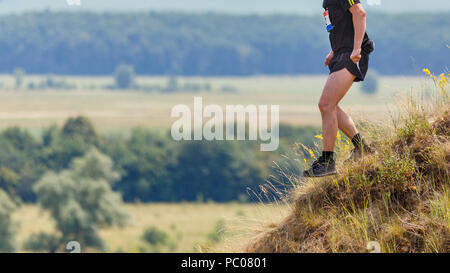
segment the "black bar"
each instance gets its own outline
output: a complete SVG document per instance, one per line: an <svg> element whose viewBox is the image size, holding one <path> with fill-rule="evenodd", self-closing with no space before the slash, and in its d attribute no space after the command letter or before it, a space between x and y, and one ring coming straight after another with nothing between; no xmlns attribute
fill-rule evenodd
<svg viewBox="0 0 450 273"><path fill-rule="evenodd" d="M368 270L378 272L389 272L397 266L403 272L412 269L417 269L421 266L426 266L428 272L434 272L433 267L439 268L440 264L445 265L439 271L444 268L448 269L448 265L450 261L450 254L231 254L227 253L219 254L200 254L196 253L166 254L77 254L63 253L59 254L0 254L0 263L6 268L10 264L16 273L24 266L31 266L35 269L63 271L69 268L78 272L91 272L95 269L105 273L111 270L119 272L238 272L309 272L322 271L328 268L331 272L340 271L354 271L363 272Z"/></svg>

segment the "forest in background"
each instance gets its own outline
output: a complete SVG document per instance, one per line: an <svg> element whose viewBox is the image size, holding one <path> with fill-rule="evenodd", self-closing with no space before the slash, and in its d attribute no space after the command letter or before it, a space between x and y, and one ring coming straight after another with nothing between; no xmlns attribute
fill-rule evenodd
<svg viewBox="0 0 450 273"><path fill-rule="evenodd" d="M19 67L31 74L97 75L110 75L119 64L132 65L138 75L236 75L240 76L260 74L322 74L328 72L321 61L329 50L328 36L320 16L292 15L245 15L168 13L88 13L56 12L46 11L0 16L0 73L10 73ZM368 17L368 33L376 41L376 50L373 55L372 68L384 75L415 74L422 67L428 67L435 71L445 71L449 55L450 33L445 29L450 23L449 12L439 14L419 13L389 15L389 14L370 13Z"/></svg>
<svg viewBox="0 0 450 273"><path fill-rule="evenodd" d="M259 151L257 142L247 141L226 142L190 141L177 142L172 140L169 133L141 128L133 129L129 137L118 134L100 135L88 118L81 117L68 119L62 128L54 126L46 128L39 137L34 137L28 130L15 127L8 128L0 133L0 188L18 201L34 202L36 198L33 188L36 182L47 172L59 173L72 168L76 158L82 158L94 150L95 154L100 153L100 162L109 161L114 165L107 167L117 173L112 188L120 193L126 202L155 202L210 201L224 202L229 201L258 201L254 195L246 190L258 192L260 187L271 174L275 174L273 161L279 160L281 154L288 153L293 142L300 141L308 145L313 145L313 136L317 129L312 127L294 127L281 124L280 133L280 148L275 152L268 153Z"/></svg>

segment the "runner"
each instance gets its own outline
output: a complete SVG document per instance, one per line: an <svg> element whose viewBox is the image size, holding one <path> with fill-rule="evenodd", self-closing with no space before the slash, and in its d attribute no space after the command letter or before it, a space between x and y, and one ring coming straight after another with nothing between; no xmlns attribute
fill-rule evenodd
<svg viewBox="0 0 450 273"><path fill-rule="evenodd" d="M325 61L325 66L329 67L330 73L319 102L319 107L322 118L323 142L323 149L322 156L312 164L311 168L304 172L304 177L319 177L336 174L334 149L338 128L351 139L354 146L352 153L351 159L356 160L360 158L364 152L368 153L372 152L370 148L366 143L363 137L359 134L351 117L340 108L338 104L348 91L354 82L363 81L368 70L369 58L370 53L374 50L374 43L368 36L366 32L366 13L359 0L324 0L323 4L326 29L329 33L331 45L331 50Z"/></svg>

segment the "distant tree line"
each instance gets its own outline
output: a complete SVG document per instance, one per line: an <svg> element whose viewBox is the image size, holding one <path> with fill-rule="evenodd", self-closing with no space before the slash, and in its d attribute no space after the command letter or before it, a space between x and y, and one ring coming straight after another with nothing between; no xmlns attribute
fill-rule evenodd
<svg viewBox="0 0 450 273"><path fill-rule="evenodd" d="M285 15L247 16L212 14L150 13L128 13L124 14L104 13L55 13L47 12L0 16L0 73L12 73L16 67L22 67L27 73L41 74L113 75L118 64L133 65L135 73L149 75L241 75L264 74L308 74L327 73L322 61L329 48L327 34L324 30L323 19L318 16ZM449 56L450 35L448 28L450 17L448 12L437 14L414 14L392 15L372 13L368 15L368 31L376 43L372 65L380 74L414 74L417 68L428 67L437 71L445 70ZM16 71L17 85L21 86L20 71ZM123 77L119 84L127 84L127 79Z"/></svg>
<svg viewBox="0 0 450 273"><path fill-rule="evenodd" d="M56 76L52 74L48 74L45 76L41 76L39 80L28 78L26 72L21 68L16 68L14 72L15 83L14 88L17 90L39 91L40 90L75 90L81 88L92 90L96 89L111 90L124 90L124 89L137 91L166 93L177 92L188 92L192 93L199 92L209 92L213 91L213 87L206 79L202 80L197 80L187 79L179 80L177 76L172 75L168 75L166 83L162 84L157 83L150 84L137 81L133 66L121 64L116 67L113 77L114 82L99 85L93 84L81 84L76 81L66 80L66 76ZM235 92L239 89L226 83L214 91L227 92ZM8 88L2 83L0 83L0 88Z"/></svg>
<svg viewBox="0 0 450 273"><path fill-rule="evenodd" d="M167 84L164 86L157 84L150 85L148 84L140 84L135 81L135 73L133 65L127 65L121 64L116 67L114 77L115 84L112 86L106 86L106 88L113 89L129 89L145 91L150 91L167 92L165 93L181 91L190 92L195 92L204 91L208 92L212 90L211 84L207 83L186 82L182 85L180 85L176 76L170 75L168 78ZM222 89L223 92L223 86Z"/></svg>

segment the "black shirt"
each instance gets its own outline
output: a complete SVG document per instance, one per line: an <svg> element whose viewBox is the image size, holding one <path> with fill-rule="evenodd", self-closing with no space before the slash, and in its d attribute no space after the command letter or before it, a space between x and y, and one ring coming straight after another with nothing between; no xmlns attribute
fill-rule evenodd
<svg viewBox="0 0 450 273"><path fill-rule="evenodd" d="M358 0L323 0L323 9L328 10L331 23L333 25L333 29L331 30L329 35L332 49L336 54L353 51L355 30L354 32L353 19L351 12L350 14L349 8L356 4L361 2ZM363 44L367 43L368 37L367 33L364 35Z"/></svg>

